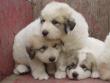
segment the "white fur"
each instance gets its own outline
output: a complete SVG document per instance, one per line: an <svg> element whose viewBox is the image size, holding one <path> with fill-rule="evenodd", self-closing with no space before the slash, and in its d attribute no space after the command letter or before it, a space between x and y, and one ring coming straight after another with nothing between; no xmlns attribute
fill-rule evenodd
<svg viewBox="0 0 110 83"><path fill-rule="evenodd" d="M30 46L29 42L28 42L30 38L31 37L36 35L40 36L40 35L39 31L40 33L39 29L40 23L40 19L39 19L37 20L36 20L27 26L25 27L27 28L24 28L16 35L14 40L13 51L14 59L18 62L22 62L23 64L27 64L29 59L28 55L26 51L26 46Z"/></svg>
<svg viewBox="0 0 110 83"><path fill-rule="evenodd" d="M105 41L104 49L103 50L100 55L101 55L99 59L100 59L99 67L100 75L101 79L106 80L110 80L110 33L109 33L106 38Z"/></svg>
<svg viewBox="0 0 110 83"><path fill-rule="evenodd" d="M40 24L40 20L38 20L40 19L36 20L30 24L25 28L20 31L15 37L13 48L13 56L16 63L27 65L31 67L33 77L36 79L40 79L38 80L43 79L47 79L48 77L48 76L45 71L44 68L43 64L38 61L39 62L35 62L38 60L31 61L31 59L30 59L28 54L26 50L26 46L30 46L31 44L27 41L29 41L30 37L37 35L40 36L39 29ZM42 71L43 74L41 74ZM45 77L44 75L45 73ZM39 69L40 68L42 69Z"/></svg>

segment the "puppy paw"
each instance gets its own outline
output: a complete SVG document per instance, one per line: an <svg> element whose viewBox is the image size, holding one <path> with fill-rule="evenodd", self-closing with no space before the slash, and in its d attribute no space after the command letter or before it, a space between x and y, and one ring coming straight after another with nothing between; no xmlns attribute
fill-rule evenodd
<svg viewBox="0 0 110 83"><path fill-rule="evenodd" d="M47 80L49 78L48 74L44 73L32 73L32 77L33 75L34 79L43 80Z"/></svg>
<svg viewBox="0 0 110 83"><path fill-rule="evenodd" d="M58 71L55 73L55 78L60 79L66 78L66 72Z"/></svg>
<svg viewBox="0 0 110 83"><path fill-rule="evenodd" d="M28 70L27 66L23 65L19 65L14 69L13 73L14 71L14 74L19 75L19 74L23 74L29 72L29 68Z"/></svg>
<svg viewBox="0 0 110 83"><path fill-rule="evenodd" d="M92 73L91 78L95 78L93 79L98 78L100 77L99 72L96 72L96 71Z"/></svg>

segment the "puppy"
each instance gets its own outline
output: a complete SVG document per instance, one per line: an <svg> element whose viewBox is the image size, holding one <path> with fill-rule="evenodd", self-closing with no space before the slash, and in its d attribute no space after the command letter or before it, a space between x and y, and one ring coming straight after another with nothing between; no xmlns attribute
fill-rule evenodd
<svg viewBox="0 0 110 83"><path fill-rule="evenodd" d="M95 78L99 78L100 76L100 74L98 68L100 61L100 59L101 55L100 55L103 50L104 44L105 43L101 41L94 38L88 38L86 42L84 43L86 43L86 47L81 49L82 50L77 51L77 52L76 56L72 55L74 56L68 58L71 58L67 61L69 62L66 70L67 74L67 76L71 79L79 80L81 79L85 79L89 77Z"/></svg>
<svg viewBox="0 0 110 83"><path fill-rule="evenodd" d="M41 12L41 31L40 29L42 36L46 39L51 39L49 40L57 39L61 39L64 43L64 51L68 51L69 52L71 50L76 50L76 51L81 49L81 48L85 47L85 41L88 37L89 36L88 31L88 25L84 17L78 12L65 3L57 2L52 2L48 4L47 4ZM60 71L62 73L56 73L56 78L60 78L60 79L65 77L67 77L62 75L66 75ZM66 69L61 69L64 70ZM65 68L64 66L63 68Z"/></svg>
<svg viewBox="0 0 110 83"><path fill-rule="evenodd" d="M78 80L83 79L87 79L85 78L91 77L91 76L93 69L94 69L98 66L96 66L96 62L92 54L89 54L92 52L86 51L88 52L85 51L84 53L84 49L82 53L81 50L79 54L78 52L78 56L71 57L70 61L71 59L72 61L70 65L69 63L66 69L67 74L70 80L71 79Z"/></svg>
<svg viewBox="0 0 110 83"><path fill-rule="evenodd" d="M61 70L59 70L61 66L62 69L63 66L61 62L63 61L63 58L61 58L65 55L61 55L61 54L63 47L64 44L63 43L61 40L49 40L47 41L44 39L45 44L42 45L43 44L39 44L42 46L39 47L43 46L44 49L44 46L46 46L45 50L43 49L41 47L41 51L44 53L41 54L39 54L38 49L38 44L35 42L39 39L35 40L34 39L35 43L33 42L34 43L33 47L30 47L32 48L28 51L29 55L33 56L33 55L37 57L41 62L45 64L46 68L45 69L47 70L48 74L55 74L55 78L56 77L56 73L57 73ZM59 75L66 76L66 74L65 70L62 71L63 73ZM31 40L33 41L32 38ZM42 51L44 50L44 52Z"/></svg>
<svg viewBox="0 0 110 83"><path fill-rule="evenodd" d="M19 74L24 73L29 71L30 70L26 67L29 66L32 72L32 76L36 79L42 80L43 79L48 79L49 77L45 70L44 62L45 63L52 63L56 62L59 56L61 50L60 47L61 43L60 40L45 40L40 33L40 25L41 27L40 19L37 19L27 26L16 35L14 40L13 49L13 55L16 65L14 71L15 74ZM37 48L35 49L34 50L33 52L33 47L34 48Z"/></svg>
<svg viewBox="0 0 110 83"><path fill-rule="evenodd" d="M26 46L26 51L28 55L29 56L24 55L20 56L16 54L14 57L15 61L19 64L17 65L16 66L16 67L14 71L14 73L18 74L21 73L27 72L29 70L25 67L28 66L31 68L31 69L33 77L36 79L42 80L43 79L48 79L49 77L46 71L44 63L47 64L55 63L57 61L60 54L62 44L59 40L47 41L42 38L37 37L37 39L35 35L35 37L36 38L32 39L32 36L30 40L29 39L30 46ZM25 63L21 61L24 59L25 61L25 57L28 57ZM15 50L17 49L17 52L21 52L21 50L19 50L16 48ZM24 67L22 66L20 65L24 65ZM20 59L21 57L22 59L22 60Z"/></svg>
<svg viewBox="0 0 110 83"><path fill-rule="evenodd" d="M52 2L48 4L47 4L41 12L41 32L43 33L41 33L45 38L50 39L62 39L64 42L67 49L78 49L82 47L83 47L83 43L84 43L83 41L87 38L89 34L88 33L88 26L87 22L86 22L84 17L78 12L65 3L57 2Z"/></svg>

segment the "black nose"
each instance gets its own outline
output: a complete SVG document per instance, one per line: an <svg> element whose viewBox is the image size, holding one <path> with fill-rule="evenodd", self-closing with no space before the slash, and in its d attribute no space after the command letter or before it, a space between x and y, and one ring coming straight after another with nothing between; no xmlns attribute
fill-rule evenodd
<svg viewBox="0 0 110 83"><path fill-rule="evenodd" d="M43 30L45 31L42 31L43 36L47 36L48 35L48 31L47 30Z"/></svg>
<svg viewBox="0 0 110 83"><path fill-rule="evenodd" d="M55 57L53 57L49 58L50 63L51 62L54 62L55 61Z"/></svg>
<svg viewBox="0 0 110 83"><path fill-rule="evenodd" d="M77 79L78 75L78 73L77 72L73 72L72 75L74 79Z"/></svg>

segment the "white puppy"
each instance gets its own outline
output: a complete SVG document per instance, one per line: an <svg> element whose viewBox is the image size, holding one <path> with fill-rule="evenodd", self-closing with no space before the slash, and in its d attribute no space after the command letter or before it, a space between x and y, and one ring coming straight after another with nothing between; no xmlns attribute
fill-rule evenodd
<svg viewBox="0 0 110 83"><path fill-rule="evenodd" d="M48 79L49 77L45 69L44 63L52 63L56 62L60 54L61 49L60 46L61 45L62 45L60 40L46 40L41 36L40 31L41 26L40 19L36 20L30 24L25 28L18 33L15 37L13 48L13 56L16 63L15 70L14 68L14 73L17 74L24 73L29 71L27 67L28 66L30 67L32 72L32 76L36 79L42 80L43 79Z"/></svg>
<svg viewBox="0 0 110 83"><path fill-rule="evenodd" d="M67 72L68 77L71 79L84 79L90 77L94 78L98 78L98 77L103 80L110 80L110 32L109 35L106 37L105 42L100 41L93 38L89 38L89 41L87 42L85 42L87 46L87 48L84 48L77 52L78 57L77 55L75 58L75 55L72 59L72 57L68 57L71 59L68 61L69 63L66 70Z"/></svg>
<svg viewBox="0 0 110 83"><path fill-rule="evenodd" d="M49 39L60 39L64 42L65 50L65 51L74 50L78 50L84 47L85 47L85 41L88 37L89 33L88 35L88 26L87 22L86 22L84 17L78 12L65 3L56 2L52 2L48 4L47 4L41 12L41 33L44 38ZM62 66L61 70L59 71L61 72L56 73L56 78L63 78L67 76L61 71L65 72L63 71L66 70L62 68L66 68ZM66 76L63 76L64 75Z"/></svg>
<svg viewBox="0 0 110 83"><path fill-rule="evenodd" d="M68 77L71 79L77 79L77 80L81 79L85 79L89 77L95 78L99 78L99 74L98 65L100 63L100 59L101 55L100 55L103 50L104 46L104 42L101 41L94 38L88 38L86 42L85 42L87 47L83 48L77 52L77 55L72 58L73 57L68 57L70 58L69 63L66 70L67 72Z"/></svg>

